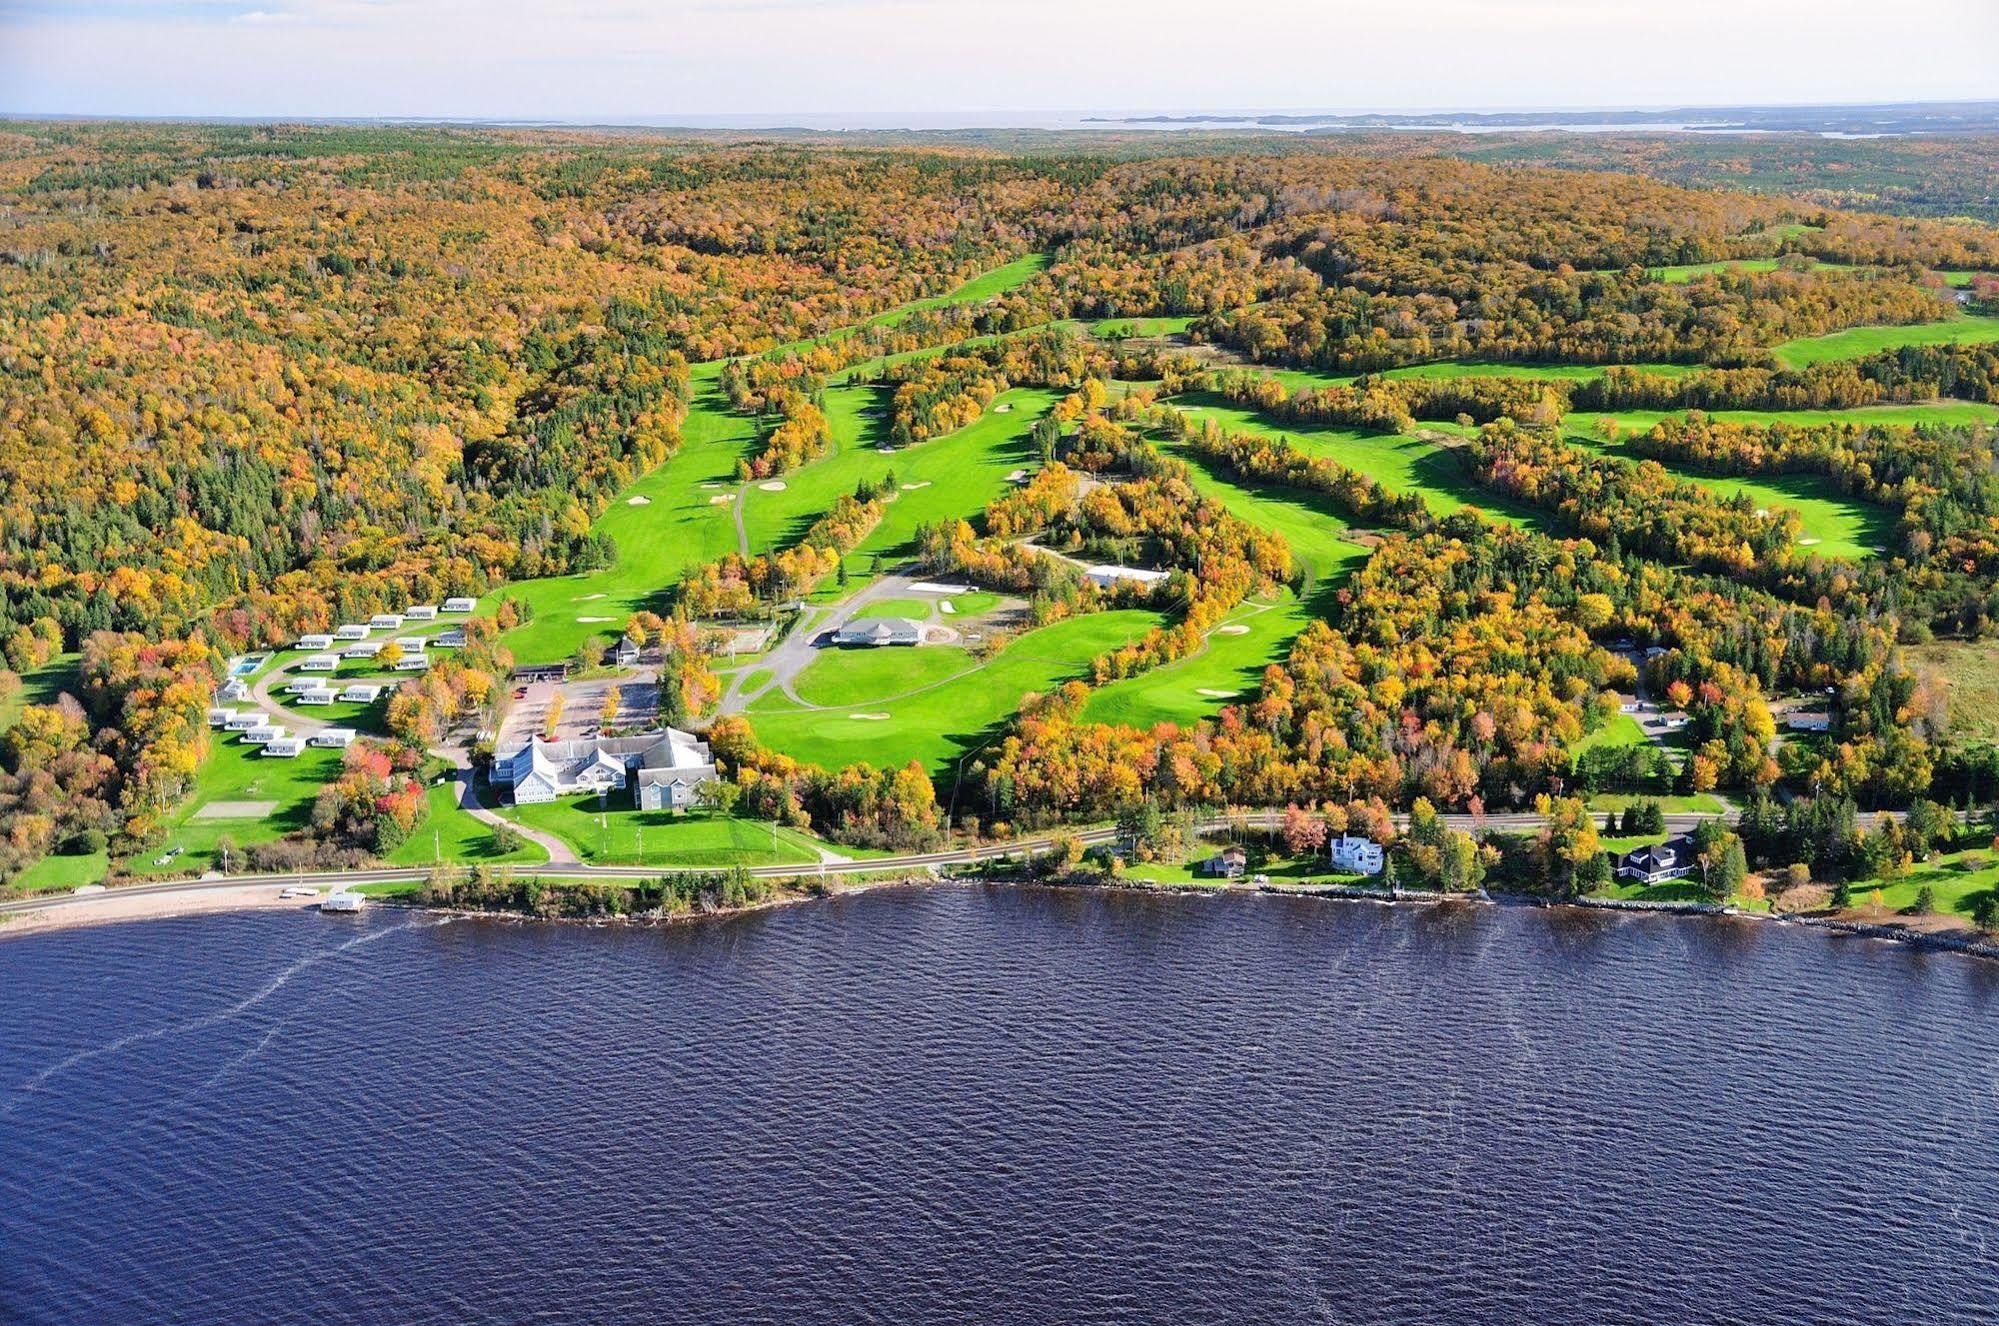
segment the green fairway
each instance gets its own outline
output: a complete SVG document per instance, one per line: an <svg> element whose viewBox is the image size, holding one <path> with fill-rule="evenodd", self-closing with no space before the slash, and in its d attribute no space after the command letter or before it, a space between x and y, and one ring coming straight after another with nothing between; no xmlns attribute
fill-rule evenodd
<svg viewBox="0 0 1999 1326"><path fill-rule="evenodd" d="M1484 491L1469 478L1449 449L1426 439L1394 434L1373 434L1322 426L1284 428L1273 424L1257 411L1229 404L1208 393L1193 393L1174 401L1182 411L1197 418L1213 418L1225 431L1253 433L1286 441L1310 455L1324 457L1373 479L1390 492L1419 494L1437 514L1448 514L1473 505L1496 520L1544 528L1546 517L1532 509Z"/></svg>
<svg viewBox="0 0 1999 1326"><path fill-rule="evenodd" d="M1582 381L1602 377L1607 366L1582 364L1549 364L1463 360L1447 360L1387 369L1375 376L1390 379L1510 378L1555 381ZM1262 371L1294 393L1301 390L1353 384L1358 375L1337 375L1308 370L1268 367ZM1680 376L1699 370L1699 365L1643 363L1624 366L1653 375Z"/></svg>
<svg viewBox="0 0 1999 1326"><path fill-rule="evenodd" d="M736 866L815 864L820 860L819 845L804 834L766 822L695 812L683 815L634 809L629 792L614 793L601 805L596 796L577 797L508 809L504 814L524 824L560 837L586 862L725 869Z"/></svg>
<svg viewBox="0 0 1999 1326"><path fill-rule="evenodd" d="M914 647L825 648L793 681L793 691L808 705L845 708L874 701L882 701L932 686L978 666L966 650L945 644Z"/></svg>
<svg viewBox="0 0 1999 1326"><path fill-rule="evenodd" d="M1082 715L1087 721L1115 723L1144 728L1168 721L1187 727L1212 716L1225 705L1255 700L1265 667L1283 660L1293 639L1312 617L1297 597L1287 593L1276 601L1251 601L1243 605L1209 636L1203 651L1132 678L1114 682L1094 691Z"/></svg>
<svg viewBox="0 0 1999 1326"><path fill-rule="evenodd" d="M784 477L785 488L774 492L752 485L744 496L744 522L753 552L791 544L842 494L852 492L861 481L878 482L893 474L897 487L879 526L847 556L849 577L865 578L879 561L886 566L909 553L916 526L949 518L972 518L1011 486L1007 475L1039 464L1027 440L1033 424L1060 396L1043 389L1018 389L1003 393L977 422L947 435L885 454L875 449L885 438L885 424L872 411L883 398L874 388L844 387L827 391L827 413L834 432L834 451ZM829 581L818 598L837 598L853 591Z"/></svg>
<svg viewBox="0 0 1999 1326"><path fill-rule="evenodd" d="M1023 634L982 665L974 665L962 651L936 646L888 651L828 651L800 676L800 693L845 696L839 707L808 710L778 696L767 696L748 711L753 726L764 744L807 762L833 768L863 760L880 768L917 759L938 778L950 775L960 755L985 744L1029 692L1044 692L1061 681L1084 675L1092 658L1138 638L1161 619L1145 610L1119 610L1072 618ZM925 653L950 663L950 670L911 657ZM926 689L912 689L911 677L928 678ZM949 670L954 674L938 680L934 673Z"/></svg>
<svg viewBox="0 0 1999 1326"><path fill-rule="evenodd" d="M1148 339L1183 334L1196 319L1192 316L1165 316L1159 317L1110 318L1100 320L1091 326L1091 333L1100 339L1112 340L1123 339Z"/></svg>
<svg viewBox="0 0 1999 1326"><path fill-rule="evenodd" d="M1790 341L1774 347L1773 352L1787 367L1802 368L1816 363L1854 358L1901 347L1946 344L1979 344L1999 341L1999 316L1960 315L1936 322L1899 326L1875 326L1855 328L1820 337Z"/></svg>

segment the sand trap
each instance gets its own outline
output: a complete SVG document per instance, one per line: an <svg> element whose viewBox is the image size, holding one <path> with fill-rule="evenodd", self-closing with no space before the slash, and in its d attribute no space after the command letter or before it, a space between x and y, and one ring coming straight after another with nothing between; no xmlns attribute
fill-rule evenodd
<svg viewBox="0 0 1999 1326"><path fill-rule="evenodd" d="M939 608L940 612L946 615L955 615L956 610L952 602L946 600L939 603Z"/></svg>
<svg viewBox="0 0 1999 1326"><path fill-rule="evenodd" d="M1198 688L1197 693L1205 697L1214 698L1235 698L1239 693L1238 691L1209 688Z"/></svg>
<svg viewBox="0 0 1999 1326"><path fill-rule="evenodd" d="M592 624L611 622L614 618L603 616L580 616L576 619L579 623Z"/></svg>
<svg viewBox="0 0 1999 1326"><path fill-rule="evenodd" d="M627 500L627 505L637 507L650 505L651 499L643 495L635 495Z"/></svg>
<svg viewBox="0 0 1999 1326"><path fill-rule="evenodd" d="M711 497L709 500L711 505L725 505L730 504L735 500L731 496L724 494Z"/></svg>
<svg viewBox="0 0 1999 1326"><path fill-rule="evenodd" d="M970 584L961 584L920 581L912 583L909 587L911 592L919 594L956 595L974 592Z"/></svg>
<svg viewBox="0 0 1999 1326"><path fill-rule="evenodd" d="M1233 623L1218 626L1215 630L1215 634L1228 635L1241 635L1249 633L1249 626Z"/></svg>
<svg viewBox="0 0 1999 1326"><path fill-rule="evenodd" d="M277 801L254 801L242 800L212 802L198 809L191 818L198 820L261 819L269 816L279 806Z"/></svg>
<svg viewBox="0 0 1999 1326"><path fill-rule="evenodd" d="M921 481L913 483L908 483L900 485L901 491L910 491L919 490L931 486L931 481Z"/></svg>
<svg viewBox="0 0 1999 1326"><path fill-rule="evenodd" d="M605 597L605 593L599 592L578 596L575 602L587 602L599 600Z"/></svg>
<svg viewBox="0 0 1999 1326"><path fill-rule="evenodd" d="M1002 403L994 406L994 413L1007 413L1012 411L1013 407L1011 403Z"/></svg>
<svg viewBox="0 0 1999 1326"><path fill-rule="evenodd" d="M1823 541L1818 538L1802 538L1798 540L1799 546L1811 546L1819 544Z"/></svg>
<svg viewBox="0 0 1999 1326"><path fill-rule="evenodd" d="M768 480L758 485L761 490L771 492L784 491L787 486L785 482L778 480Z"/></svg>
<svg viewBox="0 0 1999 1326"><path fill-rule="evenodd" d="M871 721L886 721L892 716L887 713L851 713L847 716L852 720Z"/></svg>

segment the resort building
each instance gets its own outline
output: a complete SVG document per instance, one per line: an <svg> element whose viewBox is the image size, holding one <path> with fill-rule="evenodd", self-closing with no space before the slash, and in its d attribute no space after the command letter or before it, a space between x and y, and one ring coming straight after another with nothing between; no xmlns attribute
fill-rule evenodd
<svg viewBox="0 0 1999 1326"><path fill-rule="evenodd" d="M614 651L614 663L620 667L631 667L639 663L641 652L640 647L628 637L620 636Z"/></svg>
<svg viewBox="0 0 1999 1326"><path fill-rule="evenodd" d="M240 677L228 679L218 693L218 698L225 703L239 703L250 699L250 691L248 683Z"/></svg>
<svg viewBox="0 0 1999 1326"><path fill-rule="evenodd" d="M299 665L300 670L308 672L333 672L339 667L340 660L337 655L328 653L309 655Z"/></svg>
<svg viewBox="0 0 1999 1326"><path fill-rule="evenodd" d="M235 717L237 713L236 709L225 707L209 708L207 712L207 724L212 728L224 728L230 719Z"/></svg>
<svg viewBox="0 0 1999 1326"><path fill-rule="evenodd" d="M396 661L393 666L393 671L404 672L427 670L430 665L427 655L422 652L414 652L405 655Z"/></svg>
<svg viewBox="0 0 1999 1326"><path fill-rule="evenodd" d="M226 732L245 733L266 723L265 716L254 711L244 712L240 711L231 714L222 725Z"/></svg>
<svg viewBox="0 0 1999 1326"><path fill-rule="evenodd" d="M298 694L297 699L298 704L323 706L334 704L338 693L330 686L318 686L306 690Z"/></svg>
<svg viewBox="0 0 1999 1326"><path fill-rule="evenodd" d="M510 754L495 758L492 781L511 788L517 805L548 802L563 796L634 788L634 802L643 810L684 810L695 803L698 786L717 775L709 746L686 732L670 728L663 732L636 736L551 742L535 739Z"/></svg>
<svg viewBox="0 0 1999 1326"><path fill-rule="evenodd" d="M340 693L339 697L342 702L368 704L374 703L385 689L383 685L375 683L354 683L346 686Z"/></svg>
<svg viewBox="0 0 1999 1326"><path fill-rule="evenodd" d="M1088 582L1100 588L1109 589L1121 583L1129 583L1148 588L1155 587L1169 579L1169 572L1112 565L1097 565L1086 568L1083 575Z"/></svg>
<svg viewBox="0 0 1999 1326"><path fill-rule="evenodd" d="M1616 869L1617 876L1647 884L1655 884L1685 877L1696 869L1697 858L1694 840L1689 835L1676 835L1657 845L1635 849L1618 859Z"/></svg>
<svg viewBox="0 0 1999 1326"><path fill-rule="evenodd" d="M404 623L404 619L400 614L388 613L379 613L372 616L368 624L370 630L393 630L400 629Z"/></svg>
<svg viewBox="0 0 1999 1326"><path fill-rule="evenodd" d="M283 726L264 721L243 732L242 741L247 744L261 746L280 739L287 735L287 731Z"/></svg>
<svg viewBox="0 0 1999 1326"><path fill-rule="evenodd" d="M465 631L460 628L451 628L440 633L431 641L432 647L443 648L456 648L463 647L466 643L467 637Z"/></svg>
<svg viewBox="0 0 1999 1326"><path fill-rule="evenodd" d="M295 647L305 651L323 651L331 648L333 641L332 634L306 634L300 636Z"/></svg>
<svg viewBox="0 0 1999 1326"><path fill-rule="evenodd" d="M279 737L265 744L261 752L261 756L279 758L295 758L300 755L304 747L304 739L295 736Z"/></svg>
<svg viewBox="0 0 1999 1326"><path fill-rule="evenodd" d="M1330 844L1329 857L1332 868L1351 873L1370 876L1380 874L1384 867L1384 848L1366 837L1345 834Z"/></svg>
<svg viewBox="0 0 1999 1326"><path fill-rule="evenodd" d="M426 647L426 638L419 636L399 636L394 638L394 643L400 648L406 651L419 651Z"/></svg>
<svg viewBox="0 0 1999 1326"><path fill-rule="evenodd" d="M421 604L405 607L403 615L410 621L428 621L435 620L438 614L438 608L434 605Z"/></svg>
<svg viewBox="0 0 1999 1326"><path fill-rule="evenodd" d="M339 626L332 635L336 641L354 641L366 639L369 633L369 628L364 624L354 624L350 623Z"/></svg>
<svg viewBox="0 0 1999 1326"><path fill-rule="evenodd" d="M834 644L844 647L912 646L921 644L923 636L922 628L917 622L904 618L874 618L849 621L835 631L833 636Z"/></svg>
<svg viewBox="0 0 1999 1326"><path fill-rule="evenodd" d="M321 748L347 748L357 738L357 730L349 728L327 728L314 733L309 739L308 745Z"/></svg>
<svg viewBox="0 0 1999 1326"><path fill-rule="evenodd" d="M373 640L354 642L342 650L342 656L350 658L372 658L379 655L385 645L385 641Z"/></svg>
<svg viewBox="0 0 1999 1326"><path fill-rule="evenodd" d="M446 599L442 606L442 612L457 614L470 613L474 611L476 601L469 597L452 597Z"/></svg>

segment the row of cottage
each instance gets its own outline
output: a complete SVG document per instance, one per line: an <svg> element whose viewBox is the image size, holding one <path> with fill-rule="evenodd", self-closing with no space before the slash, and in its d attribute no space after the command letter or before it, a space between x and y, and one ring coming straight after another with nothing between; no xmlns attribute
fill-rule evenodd
<svg viewBox="0 0 1999 1326"><path fill-rule="evenodd" d="M210 726L238 735L243 744L260 748L260 756L274 758L296 758L307 747L343 749L351 745L358 737L357 729L337 727L323 728L307 737L292 735L284 726L255 711L211 710ZM218 714L227 715L218 722Z"/></svg>

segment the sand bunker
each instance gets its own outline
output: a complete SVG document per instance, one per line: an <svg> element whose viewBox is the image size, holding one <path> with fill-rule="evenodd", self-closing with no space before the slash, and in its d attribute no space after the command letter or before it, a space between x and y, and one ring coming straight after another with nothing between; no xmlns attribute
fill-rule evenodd
<svg viewBox="0 0 1999 1326"><path fill-rule="evenodd" d="M651 499L643 495L635 495L627 500L627 505L636 507L650 505Z"/></svg>
<svg viewBox="0 0 1999 1326"><path fill-rule="evenodd" d="M580 616L576 619L579 623L590 624L603 623L613 621L613 618L604 616Z"/></svg>
<svg viewBox="0 0 1999 1326"><path fill-rule="evenodd" d="M604 598L605 594L601 592L596 592L577 597L575 602L588 602L598 600Z"/></svg>
<svg viewBox="0 0 1999 1326"><path fill-rule="evenodd" d="M785 482L778 480L768 480L757 485L764 491L773 492L784 491L787 486Z"/></svg>
<svg viewBox="0 0 1999 1326"><path fill-rule="evenodd" d="M278 805L276 801L243 801L219 801L210 803L197 810L192 818L198 820L261 819L274 812Z"/></svg>
<svg viewBox="0 0 1999 1326"><path fill-rule="evenodd" d="M899 485L902 491L912 491L922 489L931 486L931 481L921 481Z"/></svg>
<svg viewBox="0 0 1999 1326"><path fill-rule="evenodd" d="M1815 546L1823 541L1817 538L1802 538L1798 540L1799 546Z"/></svg>
<svg viewBox="0 0 1999 1326"><path fill-rule="evenodd" d="M1197 693L1205 697L1214 698L1233 698L1239 695L1239 691L1208 688L1198 688Z"/></svg>
<svg viewBox="0 0 1999 1326"><path fill-rule="evenodd" d="M852 720L871 721L886 721L892 716L887 713L851 713L847 716Z"/></svg>
<svg viewBox="0 0 1999 1326"><path fill-rule="evenodd" d="M732 503L734 499L730 495L723 494L709 498L711 505L726 505Z"/></svg>
<svg viewBox="0 0 1999 1326"><path fill-rule="evenodd" d="M952 602L947 600L942 602L938 605L941 613L948 615L955 615L956 610Z"/></svg>
<svg viewBox="0 0 1999 1326"><path fill-rule="evenodd" d="M1233 623L1221 625L1216 628L1214 633L1224 635L1241 635L1249 633L1249 628L1245 625Z"/></svg>

